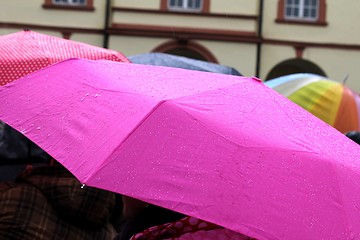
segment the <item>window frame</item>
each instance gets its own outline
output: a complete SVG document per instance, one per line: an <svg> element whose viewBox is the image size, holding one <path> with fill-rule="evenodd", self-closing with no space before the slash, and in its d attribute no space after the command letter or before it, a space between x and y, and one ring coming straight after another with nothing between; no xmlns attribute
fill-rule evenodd
<svg viewBox="0 0 360 240"><path fill-rule="evenodd" d="M294 20L313 21L317 21L317 20L319 17L319 0L317 0L317 2L315 6L309 5L310 9L308 10L312 10L314 7L316 12L315 15L316 16L311 16L311 13L309 16L305 16L305 10L307 6L305 4L305 0L298 0L299 2L299 3L296 7L295 3L291 4L293 6L289 6L286 1L284 8L284 15L285 19L290 20ZM299 14L298 13L299 16L292 15L288 15L287 12L288 8L290 8L294 10L296 8L298 8ZM308 1L312 1L314 0L310 0Z"/></svg>
<svg viewBox="0 0 360 240"><path fill-rule="evenodd" d="M93 3L94 0L86 0L86 2L84 5L72 4L58 4L53 1L55 0L44 0L44 4L42 6L43 8L48 9L63 9L70 10L89 11L94 11L95 9Z"/></svg>
<svg viewBox="0 0 360 240"><path fill-rule="evenodd" d="M178 13L192 13L196 14L201 13L209 13L210 0L202 0L202 8L199 10L186 9L178 8L170 8L170 0L161 0L161 4L160 8L162 11Z"/></svg>
<svg viewBox="0 0 360 240"><path fill-rule="evenodd" d="M182 7L176 6L171 6L171 0L169 1L167 1L167 8L171 11L191 12L201 12L203 7L203 0L192 0L195 1L200 1L200 7L198 8L191 8L190 9L189 4L191 0L182 0Z"/></svg>
<svg viewBox="0 0 360 240"><path fill-rule="evenodd" d="M277 17L275 21L275 22L279 23L290 24L299 24L306 25L321 26L325 26L327 25L326 18L326 0L318 0L317 19L306 18L294 17L290 17L286 16L286 0L279 0L278 3L278 8ZM299 0L302 1L304 0Z"/></svg>

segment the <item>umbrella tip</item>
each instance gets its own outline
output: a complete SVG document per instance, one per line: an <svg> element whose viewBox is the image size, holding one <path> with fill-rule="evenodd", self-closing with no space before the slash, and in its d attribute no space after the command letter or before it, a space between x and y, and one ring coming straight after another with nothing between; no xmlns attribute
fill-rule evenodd
<svg viewBox="0 0 360 240"><path fill-rule="evenodd" d="M349 76L349 74L346 74L342 82L343 85L345 85L347 80L348 80Z"/></svg>
<svg viewBox="0 0 360 240"><path fill-rule="evenodd" d="M251 78L256 81L261 82L263 81L259 78L254 76L253 76Z"/></svg>

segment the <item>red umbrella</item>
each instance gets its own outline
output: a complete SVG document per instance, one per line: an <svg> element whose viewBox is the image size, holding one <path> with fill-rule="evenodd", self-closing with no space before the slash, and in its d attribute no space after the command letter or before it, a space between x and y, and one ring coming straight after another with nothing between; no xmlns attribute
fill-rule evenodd
<svg viewBox="0 0 360 240"><path fill-rule="evenodd" d="M47 66L69 58L82 58L94 60L103 59L121 62L130 62L123 54L119 52L98 47L83 43L47 35L27 30L11 34L0 36L0 86Z"/></svg>

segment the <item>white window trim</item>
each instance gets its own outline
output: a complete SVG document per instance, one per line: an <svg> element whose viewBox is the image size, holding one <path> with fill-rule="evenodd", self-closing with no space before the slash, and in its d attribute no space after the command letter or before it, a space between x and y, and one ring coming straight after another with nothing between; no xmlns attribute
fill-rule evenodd
<svg viewBox="0 0 360 240"><path fill-rule="evenodd" d="M168 8L169 10L176 11L193 12L202 12L203 6L203 1L200 2L200 7L195 9L193 8L188 8L189 2L189 0L183 0L183 4L182 7L175 7L170 5L170 1L168 0L167 2Z"/></svg>
<svg viewBox="0 0 360 240"><path fill-rule="evenodd" d="M316 10L316 17L308 16L306 17L304 16L305 0L299 0L299 15L298 17L294 16L288 16L287 13L287 7L288 5L286 0L285 0L284 15L285 19L294 20L312 21L317 21L319 17L319 1L317 1Z"/></svg>
<svg viewBox="0 0 360 240"><path fill-rule="evenodd" d="M52 3L55 5L65 5L80 6L85 6L87 5L87 1L85 0L84 3L73 2L73 0L67 0L67 2L63 3L65 2L57 2L54 0L52 0Z"/></svg>

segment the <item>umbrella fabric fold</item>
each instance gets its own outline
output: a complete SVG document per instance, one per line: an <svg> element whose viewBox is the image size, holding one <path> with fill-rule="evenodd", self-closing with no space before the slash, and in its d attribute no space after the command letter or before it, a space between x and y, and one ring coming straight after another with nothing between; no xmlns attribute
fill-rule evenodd
<svg viewBox="0 0 360 240"><path fill-rule="evenodd" d="M164 67L78 59L71 59L48 67L0 88L0 118L35 142L67 168L84 184L116 192L216 224L256 239L360 239L360 184L360 150L358 145L336 130L254 78L234 76Z"/></svg>

